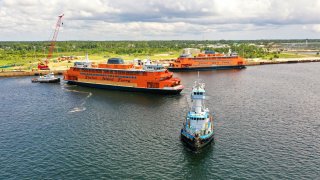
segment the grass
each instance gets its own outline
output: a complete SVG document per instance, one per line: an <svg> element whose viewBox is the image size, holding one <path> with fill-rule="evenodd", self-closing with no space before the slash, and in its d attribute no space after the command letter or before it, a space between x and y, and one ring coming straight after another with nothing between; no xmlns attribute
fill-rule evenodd
<svg viewBox="0 0 320 180"><path fill-rule="evenodd" d="M17 54L13 55L11 54L3 58L3 55L0 61L0 66L12 65L16 64L18 66L6 68L7 70L14 69L28 70L37 69L37 65L40 60L44 60L46 57L45 55L38 53L36 55L32 54L22 56ZM181 52L172 52L157 54L148 55L136 54L117 54L111 53L105 52L107 53L101 53L89 54L89 60L99 62L107 61L108 58L113 57L118 57L122 58L127 61L131 61L135 59L145 59L149 58L152 60L164 60L177 58ZM85 52L65 52L56 54L50 61L49 64L49 68L56 69L66 68L73 65L73 62L64 61L58 62L58 57L63 56L75 56L79 58L79 59L73 61L80 61L85 59Z"/></svg>
<svg viewBox="0 0 320 180"><path fill-rule="evenodd" d="M262 59L269 59L267 60L278 58L299 58L310 57L314 57L314 55L301 54L291 53L282 53L278 54L269 54Z"/></svg>

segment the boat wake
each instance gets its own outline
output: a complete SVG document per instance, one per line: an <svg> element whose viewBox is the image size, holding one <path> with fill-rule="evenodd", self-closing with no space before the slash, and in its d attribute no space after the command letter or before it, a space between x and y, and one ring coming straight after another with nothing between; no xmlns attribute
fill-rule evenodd
<svg viewBox="0 0 320 180"><path fill-rule="evenodd" d="M86 110L86 107L77 107L73 108L73 109L68 112L70 113L81 112Z"/></svg>
<svg viewBox="0 0 320 180"><path fill-rule="evenodd" d="M83 99L81 104L79 105L81 106L75 107L71 110L70 109L69 113L73 113L85 111L86 109L85 105L88 98L90 98L92 95L92 93L90 92L77 91L77 92L82 93L88 93L88 95Z"/></svg>
<svg viewBox="0 0 320 180"><path fill-rule="evenodd" d="M71 110L70 109L69 113L73 113L85 111L86 109L85 105L88 98L89 98L93 95L92 94L91 92L81 91L76 90L72 90L65 88L66 86L61 87L66 91L69 92L83 93L88 94L82 101L79 106L75 107Z"/></svg>

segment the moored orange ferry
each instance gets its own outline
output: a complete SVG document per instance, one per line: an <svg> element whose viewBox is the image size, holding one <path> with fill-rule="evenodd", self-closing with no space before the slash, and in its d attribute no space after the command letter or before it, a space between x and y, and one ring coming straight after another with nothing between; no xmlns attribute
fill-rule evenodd
<svg viewBox="0 0 320 180"><path fill-rule="evenodd" d="M72 67L64 73L64 79L70 84L74 84L84 86L114 90L133 91L156 93L165 94L177 94L181 92L184 88L179 78L173 78L173 73L164 68L162 65L156 64L152 64L148 62L143 65L142 66L140 62L138 65L130 64L125 64L123 59L119 58L110 58L106 63L94 64L91 62L75 62L74 67Z"/></svg>
<svg viewBox="0 0 320 180"><path fill-rule="evenodd" d="M183 54L172 63L171 63L167 70L174 71L180 71L201 70L223 69L240 69L245 68L245 60L236 53L229 53L228 55L214 52L215 51L206 51L203 53L201 53L196 56L192 57L192 55L190 54Z"/></svg>

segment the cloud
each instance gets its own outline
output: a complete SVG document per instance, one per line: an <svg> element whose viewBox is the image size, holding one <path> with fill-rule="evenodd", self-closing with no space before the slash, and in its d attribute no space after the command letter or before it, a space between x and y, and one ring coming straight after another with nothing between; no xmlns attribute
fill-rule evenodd
<svg viewBox="0 0 320 180"><path fill-rule="evenodd" d="M316 24L318 25L313 25L312 28L313 31L320 33L320 24Z"/></svg>
<svg viewBox="0 0 320 180"><path fill-rule="evenodd" d="M51 1L43 0L0 0L0 27L2 30L0 33L0 40L18 40L16 34L20 34L21 40L45 40L52 30L59 14L64 13L64 35L61 35L60 39L87 39L101 40L112 39L136 39L137 37L155 39L175 39L184 38L188 39L205 37L212 38L220 38L216 35L224 36L219 39L226 39L234 37L236 33L240 36L244 34L252 33L252 38L260 38L256 32L264 33L268 38L278 37L278 33L288 35L284 33L298 35L292 31L300 32L303 39L308 34L313 37L319 38L318 32L320 1L313 0L292 0L288 1L268 0L190 0L119 0L115 1L109 0L69 0L55 0ZM287 27L293 27L297 29L291 29Z"/></svg>

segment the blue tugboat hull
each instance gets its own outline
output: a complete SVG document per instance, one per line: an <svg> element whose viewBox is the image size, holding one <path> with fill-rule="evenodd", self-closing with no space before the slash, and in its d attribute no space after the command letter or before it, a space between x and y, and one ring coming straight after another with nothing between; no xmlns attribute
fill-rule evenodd
<svg viewBox="0 0 320 180"><path fill-rule="evenodd" d="M197 143L195 138L187 133L182 129L181 130L181 141L183 142L189 147L194 150L198 150L206 146L211 143L214 139L214 133L213 133L205 138L199 138Z"/></svg>

